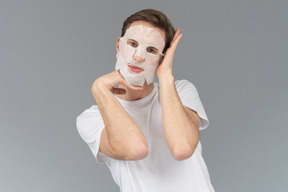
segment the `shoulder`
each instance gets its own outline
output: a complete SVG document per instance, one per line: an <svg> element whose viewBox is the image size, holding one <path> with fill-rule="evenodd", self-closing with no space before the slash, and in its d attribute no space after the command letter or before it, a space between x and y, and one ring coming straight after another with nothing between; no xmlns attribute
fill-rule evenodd
<svg viewBox="0 0 288 192"><path fill-rule="evenodd" d="M93 132L96 131L97 128L102 128L104 123L103 124L103 120L101 114L97 105L92 105L91 107L85 110L79 115L78 115L76 119L76 123L77 129L80 134L82 137L86 137Z"/></svg>
<svg viewBox="0 0 288 192"><path fill-rule="evenodd" d="M175 82L175 86L178 93L179 94L184 93L182 94L189 92L190 94L194 94L194 95L198 96L198 92L194 84L191 82L187 80L183 79L184 80L176 80Z"/></svg>
<svg viewBox="0 0 288 192"><path fill-rule="evenodd" d="M99 109L97 105L92 105L91 107L85 110L79 115L78 114L77 119L80 118L92 116L96 114L100 114L100 113Z"/></svg>
<svg viewBox="0 0 288 192"><path fill-rule="evenodd" d="M183 86L187 85L194 86L193 83L192 83L189 81L185 79L181 79L183 80L176 80L175 83L176 86Z"/></svg>
<svg viewBox="0 0 288 192"><path fill-rule="evenodd" d="M193 83L192 83L187 80L179 80L175 82L175 83L177 91L183 105L197 112L197 113L201 119L200 125L199 129L202 130L208 127L209 123L206 113L203 106L197 90Z"/></svg>
<svg viewBox="0 0 288 192"><path fill-rule="evenodd" d="M98 121L102 119L102 117L99 109L97 105L92 105L91 107L85 110L79 115L77 117L77 124L91 122L95 121L99 120Z"/></svg>

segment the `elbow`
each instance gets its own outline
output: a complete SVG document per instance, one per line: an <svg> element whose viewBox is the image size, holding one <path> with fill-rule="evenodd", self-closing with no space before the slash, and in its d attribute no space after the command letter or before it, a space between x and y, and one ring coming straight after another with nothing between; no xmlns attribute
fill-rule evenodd
<svg viewBox="0 0 288 192"><path fill-rule="evenodd" d="M130 145L127 147L123 147L119 148L119 145L115 151L114 149L114 155L119 157L120 159L124 160L133 161L145 159L148 155L148 145L144 143L145 144L139 143L136 145Z"/></svg>
<svg viewBox="0 0 288 192"><path fill-rule="evenodd" d="M133 151L131 151L129 156L129 160L140 160L145 159L148 155L148 145L146 144L139 144L138 146L133 148Z"/></svg>
<svg viewBox="0 0 288 192"><path fill-rule="evenodd" d="M187 144L188 145L183 145L175 147L172 151L172 154L175 160L180 161L185 160L191 157L195 151L196 150L196 146L191 147L191 146Z"/></svg>

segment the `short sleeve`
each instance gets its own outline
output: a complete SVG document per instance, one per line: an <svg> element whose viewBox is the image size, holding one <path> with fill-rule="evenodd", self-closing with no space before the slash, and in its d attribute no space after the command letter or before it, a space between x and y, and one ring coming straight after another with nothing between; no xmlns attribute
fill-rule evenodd
<svg viewBox="0 0 288 192"><path fill-rule="evenodd" d="M104 163L107 159L108 157L99 151L101 134L105 126L101 114L97 105L94 105L87 109L78 116L76 122L77 129L81 137L91 150L98 163Z"/></svg>
<svg viewBox="0 0 288 192"><path fill-rule="evenodd" d="M201 119L199 130L202 130L207 128L209 124L209 120L208 119L201 101L197 90L195 86L190 82L186 80L176 80L175 83L176 88L181 101L184 106L188 107L193 110L197 112L197 113Z"/></svg>

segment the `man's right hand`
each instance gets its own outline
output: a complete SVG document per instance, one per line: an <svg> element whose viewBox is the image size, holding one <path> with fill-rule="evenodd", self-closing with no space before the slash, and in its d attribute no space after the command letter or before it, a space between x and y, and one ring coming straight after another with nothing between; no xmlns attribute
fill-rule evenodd
<svg viewBox="0 0 288 192"><path fill-rule="evenodd" d="M143 90L143 87L145 86L136 86L127 84L127 83L119 71L114 71L110 73L102 76L95 80L91 87L91 91L93 95L97 92L96 91L102 90L103 91L109 91L113 93L113 94L117 94L121 95L122 94L126 94L126 90L122 88L115 88L116 85L120 84L124 85L124 87L134 91L138 91Z"/></svg>
<svg viewBox="0 0 288 192"><path fill-rule="evenodd" d="M92 93L100 111L105 124L105 127L102 132L100 142L100 146L99 151L115 159L124 160L139 160L145 158L148 154L148 145L145 137L139 126L135 122L119 102L112 94L125 94L126 90L122 88L113 88L118 84L125 85L124 88L130 88L135 90L140 89L139 87L128 85L119 71L114 71L110 73L102 76L95 80L91 88Z"/></svg>
<svg viewBox="0 0 288 192"><path fill-rule="evenodd" d="M116 86L118 84L126 84L126 82L123 77L120 73L119 71L114 71L110 73L102 76L95 80L91 87L91 91L93 94L100 90L106 91L108 90L114 94L125 94L127 90L123 89L113 87Z"/></svg>

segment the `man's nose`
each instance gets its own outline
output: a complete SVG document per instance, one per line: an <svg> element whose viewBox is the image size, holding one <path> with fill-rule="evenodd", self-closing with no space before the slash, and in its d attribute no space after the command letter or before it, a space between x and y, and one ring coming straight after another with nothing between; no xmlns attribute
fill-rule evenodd
<svg viewBox="0 0 288 192"><path fill-rule="evenodd" d="M145 62L145 53L142 49L138 47L135 51L133 55L133 59L138 62Z"/></svg>

